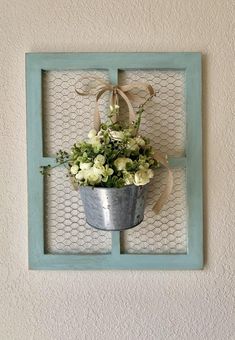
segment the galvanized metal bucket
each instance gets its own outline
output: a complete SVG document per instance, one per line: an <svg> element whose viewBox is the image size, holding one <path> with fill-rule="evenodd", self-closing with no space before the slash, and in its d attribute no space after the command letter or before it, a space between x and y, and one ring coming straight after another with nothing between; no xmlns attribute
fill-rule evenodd
<svg viewBox="0 0 235 340"><path fill-rule="evenodd" d="M128 185L121 188L108 188L83 186L79 189L85 212L86 220L89 225L98 229L113 231L123 230L134 227L141 223L144 217L144 212L147 190L147 185L143 186Z"/></svg>

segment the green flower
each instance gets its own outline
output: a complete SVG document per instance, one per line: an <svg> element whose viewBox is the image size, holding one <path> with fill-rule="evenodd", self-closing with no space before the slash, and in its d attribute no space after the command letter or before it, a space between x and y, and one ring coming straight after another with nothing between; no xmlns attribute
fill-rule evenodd
<svg viewBox="0 0 235 340"><path fill-rule="evenodd" d="M103 176L102 180L103 182L107 182L110 175L111 176L114 172L115 171L111 168L109 168L109 167L106 163L104 171L102 175Z"/></svg>
<svg viewBox="0 0 235 340"><path fill-rule="evenodd" d="M131 173L126 171L127 172L124 172L123 176L125 183L125 185L130 185L134 183L134 174Z"/></svg>

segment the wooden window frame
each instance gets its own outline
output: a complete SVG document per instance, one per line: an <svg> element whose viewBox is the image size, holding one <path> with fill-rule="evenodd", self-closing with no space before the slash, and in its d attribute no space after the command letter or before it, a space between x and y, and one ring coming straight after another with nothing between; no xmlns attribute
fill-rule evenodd
<svg viewBox="0 0 235 340"><path fill-rule="evenodd" d="M28 167L28 212L29 234L29 269L75 270L102 269L172 269L178 270L185 269L201 269L203 265L203 237L202 150L201 103L201 53L186 53L30 53L26 54L26 82L27 104L27 145ZM112 252L108 254L93 255L71 254L46 254L44 244L43 182L43 177L39 172L39 166L55 162L54 158L43 156L42 99L42 71L78 70L80 69L108 69L111 83L117 84L118 78L118 69L133 69L183 70L185 74L186 122L186 148L184 157L170 157L169 162L171 167L186 168L188 219L188 248L186 254L122 254L120 250L120 232L112 232Z"/></svg>

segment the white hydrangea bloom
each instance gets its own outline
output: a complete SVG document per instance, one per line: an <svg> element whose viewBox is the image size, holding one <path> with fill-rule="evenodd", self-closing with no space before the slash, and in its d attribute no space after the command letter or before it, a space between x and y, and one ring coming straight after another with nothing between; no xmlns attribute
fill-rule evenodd
<svg viewBox="0 0 235 340"><path fill-rule="evenodd" d="M91 168L92 167L92 163L91 162L87 162L85 163L80 163L80 169L83 170L87 170Z"/></svg>
<svg viewBox="0 0 235 340"><path fill-rule="evenodd" d="M95 129L91 129L88 134L88 138L90 138L90 139L96 136L97 132Z"/></svg>
<svg viewBox="0 0 235 340"><path fill-rule="evenodd" d="M91 138L86 142L92 145L93 147L94 148L98 150L101 148L100 138L97 136L95 136Z"/></svg>
<svg viewBox="0 0 235 340"><path fill-rule="evenodd" d="M125 171L124 176L125 185L130 185L134 183L134 175L128 172L126 172Z"/></svg>
<svg viewBox="0 0 235 340"><path fill-rule="evenodd" d="M145 146L145 142L144 139L139 136L140 137L136 137L135 140L135 142L140 146L142 147Z"/></svg>
<svg viewBox="0 0 235 340"><path fill-rule="evenodd" d="M104 166L101 164L98 163L96 164L92 167L92 170L95 174L99 175L103 175L105 170Z"/></svg>
<svg viewBox="0 0 235 340"><path fill-rule="evenodd" d="M70 169L71 174L73 175L77 174L79 169L78 165L73 165Z"/></svg>
<svg viewBox="0 0 235 340"><path fill-rule="evenodd" d="M132 151L138 151L139 149L139 147L135 139L136 138L130 138L127 143L127 149L128 149Z"/></svg>
<svg viewBox="0 0 235 340"><path fill-rule="evenodd" d="M121 171L126 169L127 162L128 163L132 163L132 160L130 158L120 157L118 158L114 161L114 164L118 171Z"/></svg>
<svg viewBox="0 0 235 340"><path fill-rule="evenodd" d="M123 131L110 131L110 135L113 140L122 141L124 138L125 137Z"/></svg>
<svg viewBox="0 0 235 340"><path fill-rule="evenodd" d="M134 184L138 186L143 185L144 185L150 182L150 180L153 176L154 174L152 170L150 169L146 170L140 170L135 173L134 180Z"/></svg>
<svg viewBox="0 0 235 340"><path fill-rule="evenodd" d="M89 184L93 185L97 184L101 182L101 175L97 173L95 173L94 168L92 168L88 170L85 174L85 178Z"/></svg>
<svg viewBox="0 0 235 340"><path fill-rule="evenodd" d="M149 168L149 163L145 162L147 163L144 163L140 165L139 166L140 171L141 170L145 170Z"/></svg>
<svg viewBox="0 0 235 340"><path fill-rule="evenodd" d="M76 174L75 178L79 181L83 180L85 178L84 174L85 170L81 170Z"/></svg>
<svg viewBox="0 0 235 340"><path fill-rule="evenodd" d="M94 163L97 164L101 164L101 165L105 164L105 157L103 155L99 154L98 154L94 160Z"/></svg>

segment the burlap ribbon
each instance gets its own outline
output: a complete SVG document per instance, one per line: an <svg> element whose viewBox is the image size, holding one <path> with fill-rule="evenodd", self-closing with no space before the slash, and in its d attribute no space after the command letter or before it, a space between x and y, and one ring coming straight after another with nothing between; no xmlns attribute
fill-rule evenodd
<svg viewBox="0 0 235 340"><path fill-rule="evenodd" d="M94 95L94 91L95 89L96 101L94 115L94 127L98 132L101 124L101 119L99 109L99 100L103 94L107 92L111 93L111 106L118 104L118 95L124 100L127 105L129 113L129 122L132 123L136 120L136 114L130 100L139 96L130 93L131 90L136 89L142 90L146 91L151 98L154 94L155 96L155 91L151 85L141 82L133 82L129 84L125 85L114 85L107 83L102 80L95 78L91 78L96 82L100 84L99 86L89 86L89 90L85 92L81 92L75 89L76 93L82 96ZM155 151L153 156L155 160L167 169L167 178L165 187L163 191L153 207L153 211L158 214L167 201L172 190L173 186L173 175L171 170L169 169L167 157L158 151ZM116 116L112 117L113 123L117 120ZM137 135L138 130L134 131Z"/></svg>
<svg viewBox="0 0 235 340"><path fill-rule="evenodd" d="M129 112L129 122L131 123L136 120L136 115L133 107L130 100L137 96L130 93L131 90L136 89L143 90L149 93L150 96L153 96L155 93L153 88L151 85L140 82L134 82L130 84L126 85L113 85L109 83L105 83L105 82L99 79L95 79L93 80L101 84L98 88L97 86L96 101L94 115L94 128L98 131L101 123L101 119L99 109L99 100L103 94L107 92L111 92L111 106L118 104L118 95L124 100L127 105ZM76 93L82 96L93 95L92 87L89 90L85 92L81 92L75 89ZM116 116L112 117L113 123L117 120Z"/></svg>
<svg viewBox="0 0 235 340"><path fill-rule="evenodd" d="M166 157L166 155L164 155L158 151L155 150L154 155L155 156L153 156L155 160L166 168L167 172L167 178L165 187L160 196L156 202L153 207L153 211L157 213L158 214L167 201L172 191L173 187L173 174L168 165L168 161Z"/></svg>

